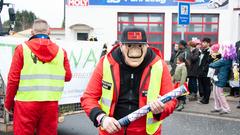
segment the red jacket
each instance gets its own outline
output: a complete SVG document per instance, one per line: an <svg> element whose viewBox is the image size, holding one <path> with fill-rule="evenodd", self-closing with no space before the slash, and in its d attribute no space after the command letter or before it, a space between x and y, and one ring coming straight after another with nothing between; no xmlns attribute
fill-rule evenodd
<svg viewBox="0 0 240 135"><path fill-rule="evenodd" d="M13 108L14 102L14 98L18 89L18 87L20 79L20 74L24 64L23 57L23 50L22 45L18 45L15 50L12 60L12 63L9 71L8 78L7 89L6 94L5 107L9 110L11 110ZM36 38L25 42L31 50L37 57L40 61L45 62L49 62L53 59L54 59L58 51L59 47L54 43L51 40L47 39ZM64 67L66 72L65 77L65 81L70 81L72 77L72 74L70 68L69 62L68 60L66 51L64 49Z"/></svg>
<svg viewBox="0 0 240 135"><path fill-rule="evenodd" d="M103 66L103 61L104 57L102 57L93 73L91 78L81 100L81 104L83 108L89 117L91 114L93 109L97 107L101 108L98 101L100 98L102 94L102 88ZM173 86L171 80L170 72L169 71L166 63L162 60L163 65L163 69L161 86L160 95L164 95L172 90L173 90ZM137 131L144 133L142 134L137 133L139 134L137 135L145 135L146 127L146 117L142 117L129 125L127 129L127 133L129 134L133 133L133 135ZM119 46L115 46L112 50L107 56L112 66L113 64L113 72L115 77L116 87L119 94L120 80L119 65L113 58L111 54L112 51L118 47ZM160 120L164 119L174 111L177 101L175 99L165 104L165 108L161 115ZM160 56L161 56L160 52L153 49L154 51L158 56L145 68L141 79L141 83L140 86L142 86L143 80L147 74L150 68L150 66L154 64L157 60L161 59ZM117 96L115 92L114 91L113 102L111 106L111 107L109 116L113 116L116 103ZM146 97L141 96L142 94L139 97L139 108L145 105L146 105ZM148 88L149 82L149 76L143 88L145 90L149 89ZM105 132L100 130L100 134L108 134ZM117 135L123 134L123 130L122 129L120 133L115 134ZM159 135L161 131L161 126L158 131L157 130L158 134Z"/></svg>

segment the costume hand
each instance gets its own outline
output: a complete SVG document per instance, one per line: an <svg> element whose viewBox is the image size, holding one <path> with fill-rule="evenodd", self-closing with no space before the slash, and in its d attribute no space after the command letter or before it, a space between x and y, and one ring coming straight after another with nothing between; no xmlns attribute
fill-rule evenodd
<svg viewBox="0 0 240 135"><path fill-rule="evenodd" d="M149 105L152 113L154 114L158 114L164 111L164 108L165 104L156 100L156 101L151 102ZM158 96L159 99L161 96Z"/></svg>
<svg viewBox="0 0 240 135"><path fill-rule="evenodd" d="M5 106L5 110L8 114L13 115L13 112L9 111Z"/></svg>
<svg viewBox="0 0 240 135"><path fill-rule="evenodd" d="M101 125L103 129L107 131L108 133L112 134L117 132L121 129L121 125L119 123L116 119L112 117L104 116L106 118L103 118L102 123Z"/></svg>

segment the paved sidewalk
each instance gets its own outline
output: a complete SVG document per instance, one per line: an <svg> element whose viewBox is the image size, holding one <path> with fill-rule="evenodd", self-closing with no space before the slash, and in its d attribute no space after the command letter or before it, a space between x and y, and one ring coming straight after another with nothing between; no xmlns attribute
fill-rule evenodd
<svg viewBox="0 0 240 135"><path fill-rule="evenodd" d="M182 111L182 112L186 112L193 113L209 115L216 116L224 117L228 118L232 118L240 120L240 109L237 109L236 107L239 101L240 97L236 98L234 97L230 97L228 96L226 97L231 109L231 112L229 114L219 115L219 113L211 113L210 110L212 110L214 105L214 103L213 98L210 99L209 104L200 104L195 101L187 101L186 105L183 107L185 107Z"/></svg>

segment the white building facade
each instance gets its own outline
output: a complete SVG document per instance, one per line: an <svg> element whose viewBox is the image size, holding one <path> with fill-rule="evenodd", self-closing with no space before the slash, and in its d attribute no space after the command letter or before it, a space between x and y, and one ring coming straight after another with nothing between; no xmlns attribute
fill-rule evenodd
<svg viewBox="0 0 240 135"><path fill-rule="evenodd" d="M240 0L195 0L195 2L190 4L190 25L178 25L178 4L177 0L65 0L65 38L69 40L87 40L92 37L97 37L97 39L110 45L120 38L123 29L129 25L133 25L144 28L147 33L149 44L160 49L164 55L164 60L169 60L172 49L172 44L178 42L183 38L188 41L195 37L201 39L204 37L210 37L213 43L219 43L229 41L233 43L240 40ZM184 38L182 35L183 32Z"/></svg>

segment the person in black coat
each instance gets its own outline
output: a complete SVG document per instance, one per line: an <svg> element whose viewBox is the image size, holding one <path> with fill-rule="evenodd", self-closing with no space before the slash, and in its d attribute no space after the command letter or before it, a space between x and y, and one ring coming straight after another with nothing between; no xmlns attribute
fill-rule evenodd
<svg viewBox="0 0 240 135"><path fill-rule="evenodd" d="M211 39L206 37L202 39L202 47L200 56L199 65L198 80L199 86L198 84L200 97L202 97L202 99L197 102L203 104L207 104L209 103L209 99L211 92L211 87L210 89L211 83L210 79L211 78L207 77L210 61L210 48L209 48L211 44Z"/></svg>
<svg viewBox="0 0 240 135"><path fill-rule="evenodd" d="M172 45L174 46L171 56L170 60L171 70L170 72L172 77L174 74L174 70L175 72L176 65L175 61L176 55L179 49L179 45L177 43Z"/></svg>
<svg viewBox="0 0 240 135"><path fill-rule="evenodd" d="M190 89L189 101L192 101L197 100L197 92L198 88L197 85L197 81L199 66L199 57L200 53L199 49L196 48L196 47L198 43L194 41L189 41L188 44L190 47L190 53L188 59L189 65L187 66L188 72L188 79L189 77L188 85L189 91Z"/></svg>

